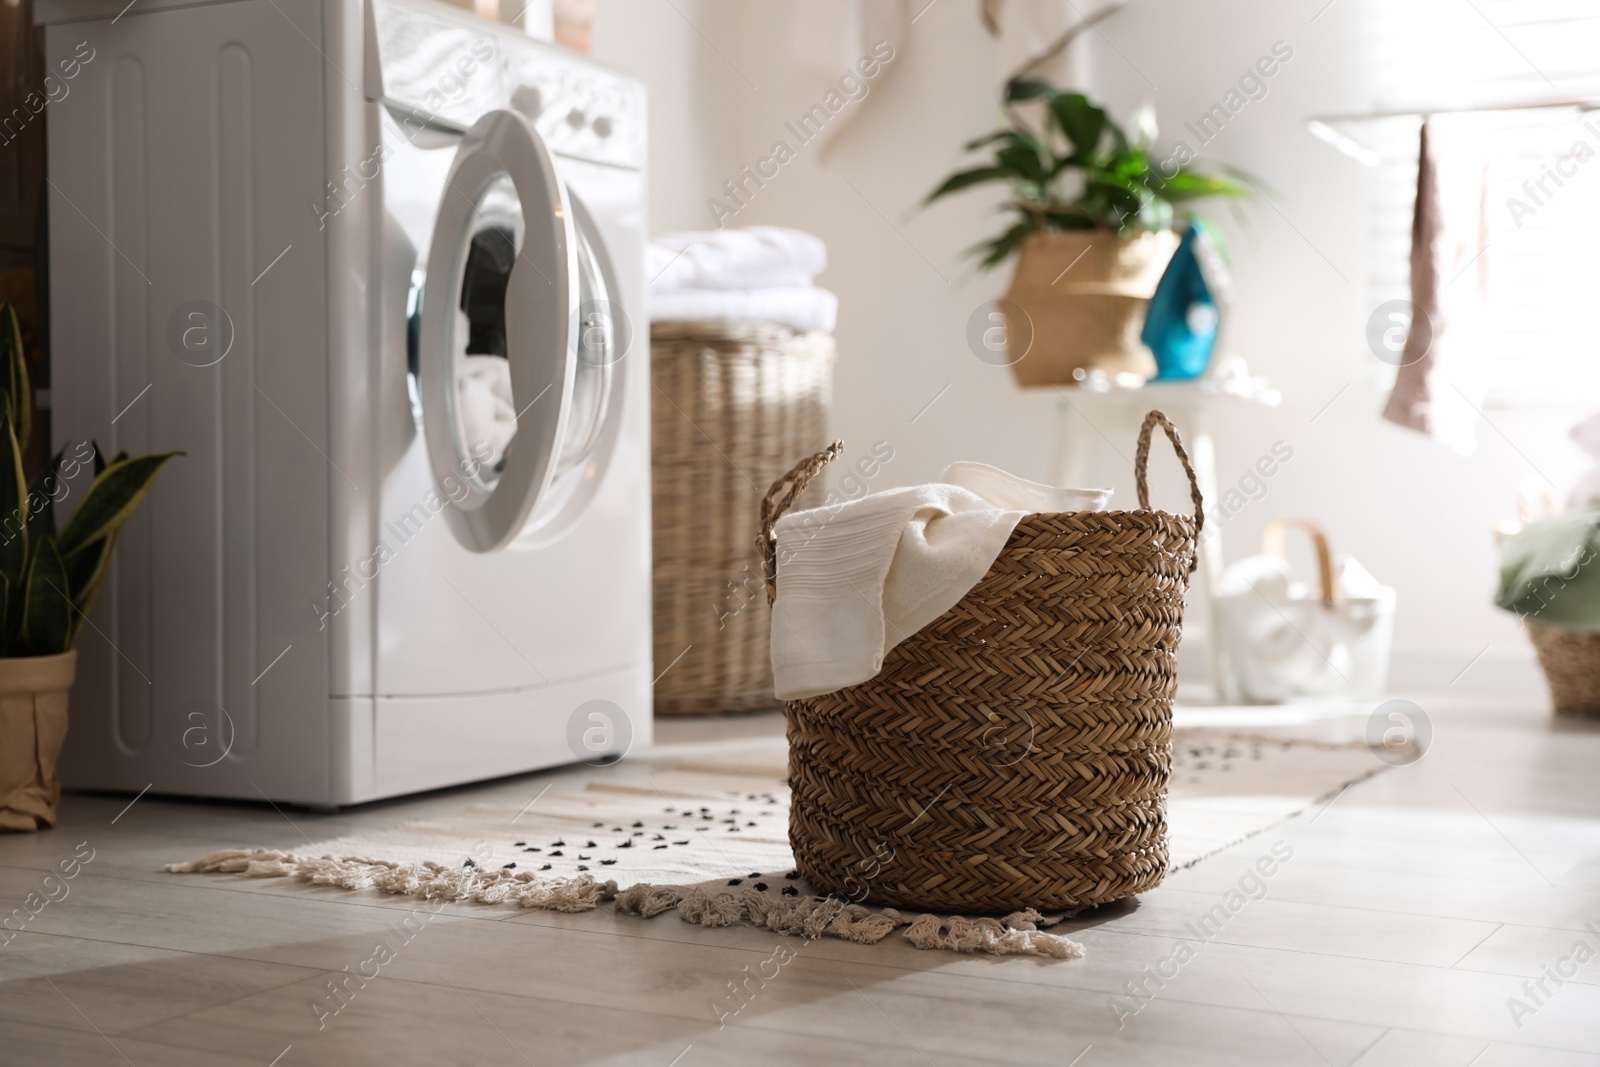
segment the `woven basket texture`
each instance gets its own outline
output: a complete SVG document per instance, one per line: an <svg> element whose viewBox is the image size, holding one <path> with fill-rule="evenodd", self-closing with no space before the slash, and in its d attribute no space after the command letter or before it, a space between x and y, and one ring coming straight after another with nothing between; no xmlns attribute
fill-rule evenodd
<svg viewBox="0 0 1600 1067"><path fill-rule="evenodd" d="M1551 691L1553 705L1558 714L1588 717L1600 717L1600 634L1557 628L1528 620L1526 625Z"/></svg>
<svg viewBox="0 0 1600 1067"><path fill-rule="evenodd" d="M756 538L762 489L787 469L795 456L825 445L834 351L831 334L798 332L774 323L657 323L652 326L653 605L656 713L674 715L748 711L775 707L770 660L770 614L761 603L764 584Z"/></svg>
<svg viewBox="0 0 1600 1067"><path fill-rule="evenodd" d="M1168 870L1165 804L1171 761L1171 711L1184 598L1195 563L1202 501L1177 433L1163 415L1152 411L1142 428L1136 465L1141 510L1036 514L1023 518L988 573L955 607L889 652L880 673L869 682L786 705L793 795L790 834L797 867L813 884L845 897L889 905L971 912L1058 909L1115 901L1159 885ZM1189 475L1196 519L1149 509L1145 476L1151 430L1164 428ZM792 482L774 487L774 498L794 490ZM826 452L806 462L820 468Z"/></svg>

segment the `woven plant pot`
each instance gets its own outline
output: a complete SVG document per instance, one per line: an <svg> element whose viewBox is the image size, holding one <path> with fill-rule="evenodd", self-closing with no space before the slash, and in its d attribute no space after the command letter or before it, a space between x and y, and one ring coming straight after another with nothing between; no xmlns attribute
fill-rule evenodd
<svg viewBox="0 0 1600 1067"><path fill-rule="evenodd" d="M792 797L790 836L797 867L812 884L851 900L935 910L1009 912L1025 908L1060 909L1115 901L1158 885L1168 869L1165 798L1171 763L1171 710L1184 598L1195 563L1202 508L1195 476L1173 427L1160 412L1150 412L1141 431L1135 465L1140 511L1037 513L1023 519L985 577L951 610L891 650L880 673L867 683L786 704ZM1189 475L1195 518L1149 510L1145 473L1152 431L1162 426ZM807 460L771 491L763 514L768 553L776 554L770 527L832 453Z"/></svg>
<svg viewBox="0 0 1600 1067"><path fill-rule="evenodd" d="M1551 691L1553 705L1557 714L1600 718L1600 634L1558 628L1526 620L1526 625Z"/></svg>
<svg viewBox="0 0 1600 1067"><path fill-rule="evenodd" d="M1112 376L1128 372L1148 379L1158 371L1152 354L1140 339L1147 304L1179 243L1178 235L1168 230L1121 237L1108 231L1039 232L1024 239L1006 299L1027 316L1027 325L1012 324L1007 332L1013 375L1022 386L1072 385L1075 370L1099 369ZM1024 353L1014 350L1026 344Z"/></svg>
<svg viewBox="0 0 1600 1067"><path fill-rule="evenodd" d="M653 546L653 607L656 713L674 715L745 711L775 708L770 656L770 614L761 603L764 586L760 553L755 549L761 489L788 468L794 455L815 450L825 443L834 351L832 335L800 332L772 323L683 323L654 323L651 342L654 397L652 418Z"/></svg>
<svg viewBox="0 0 1600 1067"><path fill-rule="evenodd" d="M76 652L72 650L60 654L34 657L0 658L0 831L31 831L55 825L60 794L57 764L68 726L69 692L75 676Z"/></svg>

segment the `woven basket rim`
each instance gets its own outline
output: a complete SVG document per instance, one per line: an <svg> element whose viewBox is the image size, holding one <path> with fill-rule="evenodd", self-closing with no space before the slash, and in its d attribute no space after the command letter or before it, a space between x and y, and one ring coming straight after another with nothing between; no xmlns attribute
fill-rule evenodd
<svg viewBox="0 0 1600 1067"><path fill-rule="evenodd" d="M1192 524L1197 520L1191 515L1171 512L1156 508L1132 508L1128 509L1117 509L1041 512L1029 512L1018 522L1019 526L1030 521L1047 521L1058 517L1073 516L1095 516L1109 519L1122 518L1133 516L1145 519L1157 518L1181 521Z"/></svg>

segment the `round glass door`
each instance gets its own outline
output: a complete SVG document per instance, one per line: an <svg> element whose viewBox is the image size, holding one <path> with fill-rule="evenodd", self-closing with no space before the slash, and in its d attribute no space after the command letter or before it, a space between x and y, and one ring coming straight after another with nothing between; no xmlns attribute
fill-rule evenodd
<svg viewBox="0 0 1600 1067"><path fill-rule="evenodd" d="M418 374L429 453L452 530L465 545L478 551L499 550L516 537L550 484L584 447L589 408L604 403L608 380L580 372L575 331L585 284L581 249L564 192L542 141L522 116L503 110L486 115L465 134L446 182L430 249L419 340Z"/></svg>
<svg viewBox="0 0 1600 1067"><path fill-rule="evenodd" d="M620 413L628 393L623 363L632 342L631 320L617 301L621 295L601 230L580 199L568 192L577 244L578 305L568 333L573 380L556 463L556 473L515 542L517 548L537 548L565 534L584 513L610 463L620 430Z"/></svg>
<svg viewBox="0 0 1600 1067"><path fill-rule="evenodd" d="M575 350L574 385L568 420L562 440L559 473L563 473L584 462L595 451L610 403L613 365L616 359L617 331L610 312L610 289L597 258L588 227L580 224L576 229L578 240L579 300L576 326L570 339Z"/></svg>

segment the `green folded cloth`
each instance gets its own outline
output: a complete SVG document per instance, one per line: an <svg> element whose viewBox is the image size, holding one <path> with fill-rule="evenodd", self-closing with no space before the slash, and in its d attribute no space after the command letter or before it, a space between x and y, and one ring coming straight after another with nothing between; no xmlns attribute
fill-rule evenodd
<svg viewBox="0 0 1600 1067"><path fill-rule="evenodd" d="M1499 607L1547 625L1574 630L1600 632L1600 562L1600 510L1583 510L1537 520L1503 542L1501 549L1501 575L1494 602Z"/></svg>

